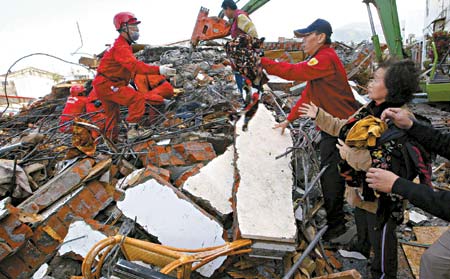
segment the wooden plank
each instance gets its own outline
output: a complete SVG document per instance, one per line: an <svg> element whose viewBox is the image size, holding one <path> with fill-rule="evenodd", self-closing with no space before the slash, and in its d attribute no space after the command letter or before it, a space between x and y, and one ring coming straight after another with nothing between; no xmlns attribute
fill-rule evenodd
<svg viewBox="0 0 450 279"><path fill-rule="evenodd" d="M418 243L423 244L427 244L431 245L432 244L446 231L450 229L450 226L447 227L444 226L440 227L413 227L413 230L416 236L417 240Z"/></svg>
<svg viewBox="0 0 450 279"><path fill-rule="evenodd" d="M317 277L312 278L314 279L361 279L362 277L360 273L357 270L353 269L352 270L348 270L343 272L335 273L323 276Z"/></svg>
<svg viewBox="0 0 450 279"><path fill-rule="evenodd" d="M421 257L422 255L426 250L426 248L421 247L417 247L404 244L402 244L403 252L404 250L409 265L412 272L415 278L419 278L420 262Z"/></svg>

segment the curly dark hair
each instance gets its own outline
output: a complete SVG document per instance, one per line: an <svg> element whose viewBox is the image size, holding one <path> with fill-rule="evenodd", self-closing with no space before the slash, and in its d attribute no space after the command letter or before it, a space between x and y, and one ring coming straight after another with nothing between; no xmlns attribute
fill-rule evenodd
<svg viewBox="0 0 450 279"><path fill-rule="evenodd" d="M391 59L384 62L380 63L379 68L382 68L386 70L384 80L385 85L388 91L388 95L385 101L393 104L402 105L412 100L413 94L417 92L419 88L419 70L413 61L408 59L400 60L398 61Z"/></svg>

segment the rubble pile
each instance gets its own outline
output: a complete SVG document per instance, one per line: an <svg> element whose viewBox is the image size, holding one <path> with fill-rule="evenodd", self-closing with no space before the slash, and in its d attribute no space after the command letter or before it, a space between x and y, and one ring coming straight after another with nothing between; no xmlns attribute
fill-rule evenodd
<svg viewBox="0 0 450 279"><path fill-rule="evenodd" d="M320 135L311 120L300 119L292 123L291 131L282 136L272 128L277 122L282 121L299 96L303 86L283 81L270 82L263 89L260 106L245 133L242 128L244 119L238 117L242 107L231 67L224 65L226 54L222 46L200 47L194 50L182 47L157 47L147 46L135 55L144 62L163 65L170 64L177 69L177 75L169 79L177 94L172 101L163 105L147 104L145 120L139 124L151 132L133 143L126 140L127 124L121 123L119 140L114 143L102 135L94 140L90 135L92 114L83 114L72 122L73 134L60 133L59 119L70 87L56 87L52 93L15 116L0 119L0 278L113 278L132 270L147 274L159 272L180 278L278 278L286 274L295 274L296 278L323 278L342 269L346 252L336 253L323 245L320 235L324 232L325 216L320 188L320 177L325 169L320 167L316 148ZM366 43L355 47L341 46L338 52L346 57L347 71L364 83L364 70L371 52ZM448 165L442 164L435 171L435 181L442 181L441 188L448 187ZM342 273L333 278L361 278L357 270L348 270ZM346 244L354 237L354 231L350 230ZM124 118L128 110L122 109L120 117Z"/></svg>
<svg viewBox="0 0 450 279"><path fill-rule="evenodd" d="M0 278L44 278L68 278L94 272L98 278L111 275L119 258L131 260L128 264L138 263L148 269L164 271L160 266L126 251L131 247L118 236L128 236L127 241L154 243L159 254L150 259L160 263L164 253L176 255L190 251L198 257L198 265L186 262L193 269L175 269L180 274L202 277L225 275L237 278L274 278L288 271L301 253L316 236L317 225L314 219L320 207L317 158L311 161L314 140L305 132L294 132L281 137L271 127L284 116L279 99L269 87L264 87L263 103L250 124L248 132L242 132L243 119L229 118L241 109L231 68L222 64L226 54L222 47L204 47L192 52L187 48L177 47L166 48L146 47L136 55L140 60L161 64L172 64L179 73L169 81L179 91L173 102L162 106L147 106L146 120L141 125L152 130L151 134L135 142L129 142L121 136L116 143L101 137L95 141L89 138L89 113L74 120L74 134L59 133L59 119L69 88L59 89L14 116L0 120L0 153L2 178L0 188ZM307 260L317 259L320 265L301 271L309 276L331 273L338 268L330 264L321 245ZM120 240L103 255L103 265L91 270L82 264L82 260L97 259L90 262L94 267L101 259L90 249L108 237ZM121 123L121 135L126 134L127 126ZM305 128L313 129L311 123L302 123ZM282 260L286 254L291 255L284 265ZM267 136L279 141L266 141ZM121 110L122 118L128 111ZM116 252L122 244L122 252ZM318 135L311 129L311 135Z"/></svg>

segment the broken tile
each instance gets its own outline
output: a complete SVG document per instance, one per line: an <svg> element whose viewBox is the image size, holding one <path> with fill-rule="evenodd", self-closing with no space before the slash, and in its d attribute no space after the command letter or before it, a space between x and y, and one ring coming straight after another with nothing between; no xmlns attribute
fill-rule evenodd
<svg viewBox="0 0 450 279"><path fill-rule="evenodd" d="M280 131L271 129L276 123L271 113L262 104L249 124L248 132L242 132L243 118L238 122L236 130L237 134L236 144L237 156L237 167L240 176L240 180L236 195L237 208L236 212L239 229L243 238L295 243L297 230L292 200L292 193L293 177L292 172L289 168L290 158L285 156L277 160L274 158L293 145L290 134L280 135Z"/></svg>
<svg viewBox="0 0 450 279"><path fill-rule="evenodd" d="M157 237L162 244L174 247L196 249L226 244L222 237L223 229L218 222L204 212L178 190L172 186L168 185L162 185L154 179L149 180L130 188L126 192L125 199L117 203L118 208L127 216L132 219L137 218L137 222L146 229L151 234ZM226 257L221 257L211 262L199 269L200 273L205 276L211 276L217 268L221 266Z"/></svg>
<svg viewBox="0 0 450 279"><path fill-rule="evenodd" d="M234 179L234 147L230 146L224 153L211 161L199 171L201 172L191 177L190 176L184 184L182 189L186 192L210 206L212 210L217 212L223 216L232 213L231 201L232 195L232 190Z"/></svg>

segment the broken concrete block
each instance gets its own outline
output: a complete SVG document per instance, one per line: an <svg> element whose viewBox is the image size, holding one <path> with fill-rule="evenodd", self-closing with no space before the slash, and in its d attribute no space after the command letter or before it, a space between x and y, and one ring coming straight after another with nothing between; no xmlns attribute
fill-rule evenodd
<svg viewBox="0 0 450 279"><path fill-rule="evenodd" d="M44 253L41 252L31 241L27 241L23 249L20 249L15 256L21 259L25 262L28 267L33 268L40 265L51 257L51 255Z"/></svg>
<svg viewBox="0 0 450 279"><path fill-rule="evenodd" d="M254 240L252 246L252 251L251 255L254 257L263 258L275 259L282 260L286 253L290 253L295 252L295 246L290 243L285 243L279 242L279 243L272 241L268 241Z"/></svg>
<svg viewBox="0 0 450 279"><path fill-rule="evenodd" d="M416 211L412 210L411 210L407 212L409 212L409 219L412 223L417 225L418 224L426 220L428 220L428 218L424 215Z"/></svg>
<svg viewBox="0 0 450 279"><path fill-rule="evenodd" d="M7 207L11 202L11 198L9 197L5 198L0 201L0 220L7 216L9 213L9 211Z"/></svg>
<svg viewBox="0 0 450 279"><path fill-rule="evenodd" d="M113 201L112 195L112 191L97 181L91 181L84 187L77 189L65 197L62 198L41 213L44 220L35 227L30 241L21 243L17 243L17 252L4 260L0 262L0 269L9 270L5 273L12 278L30 278L31 274L37 270L40 266L56 253L56 251L67 237L70 225L76 216L88 219L94 217L98 212L106 207L109 203ZM12 263L17 264L23 264L27 267L19 273L6 267ZM19 240L26 240L30 237L29 233L22 236L18 235L13 237ZM20 233L24 234L23 225L13 230L16 234ZM15 214L11 214L1 221L2 223ZM0 225L0 237L4 238L4 234L1 232L2 228ZM32 230L27 227L30 232Z"/></svg>
<svg viewBox="0 0 450 279"><path fill-rule="evenodd" d="M148 143L145 145L141 145L136 148L143 152L147 152L147 154L142 154L140 158L145 167L150 164L160 167L163 166L180 166L202 162L210 160L216 157L216 154L211 144L207 142L187 142L182 144L170 145L149 145Z"/></svg>
<svg viewBox="0 0 450 279"><path fill-rule="evenodd" d="M133 150L136 152L145 152L149 150L152 146L156 144L155 141L151 140L149 141L136 144L133 146Z"/></svg>
<svg viewBox="0 0 450 279"><path fill-rule="evenodd" d="M232 145L221 155L214 159L201 169L199 173L188 178L184 184L182 190L197 198L204 204L222 217L231 213L232 213L231 199L232 195L232 190L234 179L234 147Z"/></svg>
<svg viewBox="0 0 450 279"><path fill-rule="evenodd" d="M75 188L89 173L95 162L91 159L85 159L76 163L49 181L35 192L34 194L17 207L21 208L24 212L31 213L37 213L49 206Z"/></svg>
<svg viewBox="0 0 450 279"><path fill-rule="evenodd" d="M155 166L151 165L147 165L142 176L147 177L151 176L159 181L158 179L162 179L164 181L169 182L170 180L170 175L171 175L170 171L163 168L159 168Z"/></svg>
<svg viewBox="0 0 450 279"><path fill-rule="evenodd" d="M18 257L14 256L10 256L12 257L8 257L1 262L0 263L0 269L1 271L0 275L4 274L7 278L21 279L25 279L30 278L31 274L31 270L23 260Z"/></svg>
<svg viewBox="0 0 450 279"><path fill-rule="evenodd" d="M180 187L185 183L188 178L194 175L199 173L202 167L203 169L204 165L205 164L200 163L191 167L180 175L176 181L174 182L174 186L179 187Z"/></svg>
<svg viewBox="0 0 450 279"><path fill-rule="evenodd" d="M30 238L33 232L29 226L20 221L19 216L19 210L10 205L9 206L9 215L0 220L0 260L4 259L4 258L24 245L26 241Z"/></svg>
<svg viewBox="0 0 450 279"><path fill-rule="evenodd" d="M59 255L64 255L65 253L72 252L85 258L87 254L94 245L107 237L99 231L95 230L89 225L83 221L76 221L70 225L69 230L61 246L58 251Z"/></svg>
<svg viewBox="0 0 450 279"><path fill-rule="evenodd" d="M216 154L213 148L212 144L205 142L189 142L179 145L174 145L174 149L181 153L186 160L191 163L195 163L200 162L211 160L215 158ZM181 149L184 152L180 152Z"/></svg>
<svg viewBox="0 0 450 279"><path fill-rule="evenodd" d="M223 229L220 224L190 200L174 187L169 184L164 185L158 182L154 179L150 179L140 184L135 186L127 190L124 200L117 203L118 208L128 217L132 219L137 218L137 222L151 234L157 237L162 244L174 247L194 249L222 245L226 242L222 239ZM211 276L217 268L221 266L226 257L222 257L213 261L199 269L200 273L205 276Z"/></svg>
<svg viewBox="0 0 450 279"><path fill-rule="evenodd" d="M238 122L236 130L237 134L236 144L237 158L237 168L240 178L235 201L237 205L236 212L239 230L243 238L291 243L295 243L297 230L292 199L293 174L289 167L290 159L284 156L276 161L275 157L293 145L290 134L280 135L280 131L271 129L276 123L271 113L264 105L260 105L258 110L249 124L248 132L242 132L243 118Z"/></svg>
<svg viewBox="0 0 450 279"><path fill-rule="evenodd" d="M11 187L11 183L13 183L12 193L12 197L19 198L21 199L30 196L33 192L29 184L28 178L26 173L14 160L10 160L0 159L0 199L8 192Z"/></svg>
<svg viewBox="0 0 450 279"><path fill-rule="evenodd" d="M1 243L0 241L0 260L1 260L8 256L8 255L12 253L12 248L7 244L2 241Z"/></svg>
<svg viewBox="0 0 450 279"><path fill-rule="evenodd" d="M116 184L116 188L123 189L125 189L131 186L133 186L138 182L145 170L146 169L140 169L133 172L127 176L119 180Z"/></svg>
<svg viewBox="0 0 450 279"><path fill-rule="evenodd" d="M358 252L354 251L349 251L341 249L337 251L339 252L339 254L343 257L347 258L351 258L359 260L367 260L367 258L365 256Z"/></svg>
<svg viewBox="0 0 450 279"><path fill-rule="evenodd" d="M179 165L185 165L186 163L180 154L172 152L172 146L160 146L154 145L145 150L149 153L139 156L144 166L151 164L160 167L160 166Z"/></svg>

